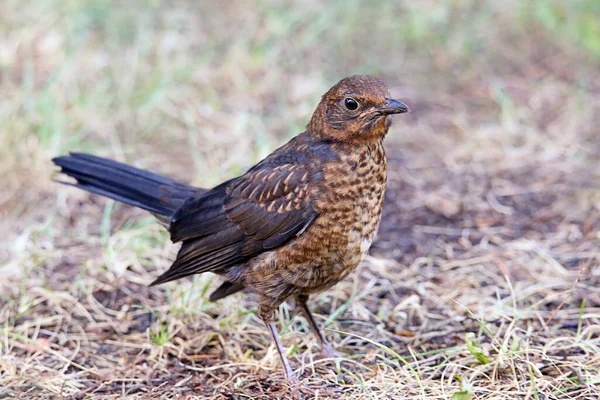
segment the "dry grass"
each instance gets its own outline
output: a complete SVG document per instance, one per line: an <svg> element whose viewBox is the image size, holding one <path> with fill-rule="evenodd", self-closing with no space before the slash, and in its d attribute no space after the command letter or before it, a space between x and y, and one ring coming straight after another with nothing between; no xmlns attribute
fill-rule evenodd
<svg viewBox="0 0 600 400"><path fill-rule="evenodd" d="M600 397L600 140L600 26L596 1L518 1L333 2L326 8L295 2L222 3L139 1L5 0L0 3L0 172L4 189L0 195L3 238L0 249L0 398L133 398L261 399L290 397L270 338L255 313L253 294L240 294L216 303L207 303L207 292L218 282L212 275L150 289L145 285L167 267L176 249L149 215L51 182L51 157L72 150L89 151L173 175L206 187L243 170L303 128L321 93L343 76L365 72L383 77L414 112L397 119L387 142L391 172L384 219L371 255L354 275L312 301L312 306L343 359L318 360L315 339L290 305L282 305L278 321L292 364L316 398L389 399L578 399Z"/></svg>

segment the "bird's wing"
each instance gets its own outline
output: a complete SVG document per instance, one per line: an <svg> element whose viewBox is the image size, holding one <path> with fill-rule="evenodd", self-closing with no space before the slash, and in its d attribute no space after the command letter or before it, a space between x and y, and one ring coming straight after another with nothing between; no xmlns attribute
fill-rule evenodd
<svg viewBox="0 0 600 400"><path fill-rule="evenodd" d="M309 190L310 180L309 167L299 163L286 162L260 164L240 177L224 183L196 199L190 201L174 214L170 227L171 237L174 242L183 241L183 244L174 263L169 270L159 277L153 284L163 283L189 275L209 271L223 271L231 266L243 263L265 251L279 247L307 228L318 215L313 208Z"/></svg>

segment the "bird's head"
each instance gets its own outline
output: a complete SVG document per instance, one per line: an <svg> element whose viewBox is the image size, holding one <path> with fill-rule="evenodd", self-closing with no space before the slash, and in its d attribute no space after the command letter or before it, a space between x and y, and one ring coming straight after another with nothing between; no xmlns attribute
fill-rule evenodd
<svg viewBox="0 0 600 400"><path fill-rule="evenodd" d="M323 97L313 115L307 128L309 132L324 139L338 141L356 141L380 139L386 135L391 123L390 115L408 112L408 107L400 101L392 99L386 85L379 79L365 75L355 75L343 79L329 90Z"/></svg>

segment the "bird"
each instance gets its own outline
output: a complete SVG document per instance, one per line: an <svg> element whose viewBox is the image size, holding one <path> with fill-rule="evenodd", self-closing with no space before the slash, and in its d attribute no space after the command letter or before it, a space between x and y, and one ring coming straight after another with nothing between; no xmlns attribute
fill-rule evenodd
<svg viewBox="0 0 600 400"><path fill-rule="evenodd" d="M293 299L318 340L323 357L335 357L335 352L318 326L308 306L309 296L328 289L347 276L360 262L371 246L380 222L387 179L387 162L383 142L390 128L392 115L409 112L408 105L393 98L383 80L367 75L354 75L341 80L323 95L304 131L276 150L241 175L226 181L211 189L197 188L167 177L108 159L84 153L72 153L52 159L61 173L74 179L60 182L146 210L154 214L167 228L173 243L182 242L172 266L150 284L157 285L200 273L211 272L224 277L223 283L208 297L213 302L247 288L258 294L258 314L268 329L280 358L285 379L295 385L299 381L286 356L274 320L274 313L284 301Z"/></svg>

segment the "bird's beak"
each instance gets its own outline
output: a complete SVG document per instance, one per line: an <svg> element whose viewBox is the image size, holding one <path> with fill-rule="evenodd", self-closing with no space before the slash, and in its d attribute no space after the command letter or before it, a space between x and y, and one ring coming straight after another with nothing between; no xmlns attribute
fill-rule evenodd
<svg viewBox="0 0 600 400"><path fill-rule="evenodd" d="M376 108L376 111L384 115L395 114L399 114L408 112L409 110L408 106L402 102L398 100L386 98L387 104L383 105Z"/></svg>

